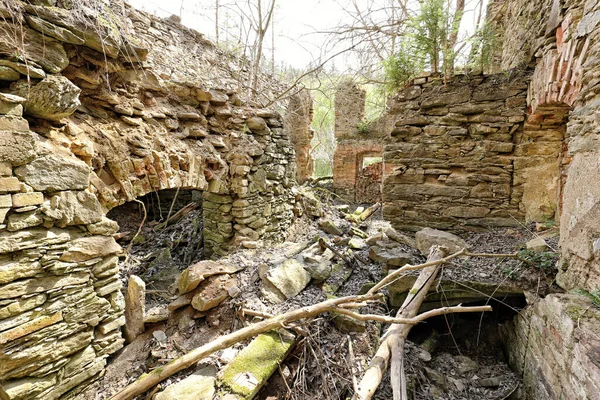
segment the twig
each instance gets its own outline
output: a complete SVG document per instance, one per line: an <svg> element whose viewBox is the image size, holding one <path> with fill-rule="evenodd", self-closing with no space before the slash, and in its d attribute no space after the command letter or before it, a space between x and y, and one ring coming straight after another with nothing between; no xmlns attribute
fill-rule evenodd
<svg viewBox="0 0 600 400"><path fill-rule="evenodd" d="M348 334L347 336L349 353L350 359L350 363L352 378L353 389L356 394L358 387L357 375L355 357L352 344L352 340L350 336Z"/></svg>
<svg viewBox="0 0 600 400"><path fill-rule="evenodd" d="M173 360L164 366L144 375L109 399L114 400L128 400L145 392L172 375L188 367L219 350L227 348L236 343L269 331L277 329L284 324L312 317L330 311L339 305L350 302L359 302L381 298L380 294L361 295L330 299L314 305L305 307L272 317L218 338L180 357Z"/></svg>
<svg viewBox="0 0 600 400"><path fill-rule="evenodd" d="M479 312L492 311L492 306L482 306L464 307L460 305L459 306L447 307L443 307L435 309L422 313L417 316L410 318L405 318L391 317L374 314L362 314L356 313L344 308L338 307L333 310L335 312L362 321L376 321L385 323L413 325L417 324L431 317L445 315L452 313L464 313Z"/></svg>
<svg viewBox="0 0 600 400"><path fill-rule="evenodd" d="M137 199L132 200L140 204L141 204L144 214L143 218L135 234L125 250L126 257L124 261L124 263L126 263L129 257L129 253L134 243L136 238L140 233L145 222L147 217L147 213L146 211L145 204L141 201Z"/></svg>

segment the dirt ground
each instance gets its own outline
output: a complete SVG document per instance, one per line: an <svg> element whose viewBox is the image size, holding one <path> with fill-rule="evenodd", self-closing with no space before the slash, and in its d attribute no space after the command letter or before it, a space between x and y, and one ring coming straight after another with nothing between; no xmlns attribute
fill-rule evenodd
<svg viewBox="0 0 600 400"><path fill-rule="evenodd" d="M255 249L238 249L222 260L245 267L237 275L241 294L224 302L220 306L201 316L189 308L176 311L167 321L147 326L147 331L109 360L106 375L86 391L83 400L104 400L142 375L207 342L251 323L252 319L241 315L242 308L277 314L325 300L327 296L320 285L312 283L298 295L280 304L270 304L261 294L259 268L281 258L282 254L293 245L322 236L341 252L346 250L345 241L322 232L314 219L305 214L295 222L284 243ZM507 308L486 315L437 317L413 329L407 351L407 376L412 399L518 399L520 378L505 364L501 341L496 330L498 324L513 316L515 311ZM353 392L353 376L360 378L378 344L378 340L386 326L373 322L366 322L359 332L344 333L336 328L330 315L323 315L302 326L308 335L298 339L294 349L258 395L257 399L343 399L351 397ZM202 258L200 206L174 224L157 230L158 220L147 218L122 264L122 276L124 283L130 274L140 275L148 285L147 309L166 305L176 297L173 284L182 270ZM523 253L529 260L478 258L454 260L443 268L443 278L501 283L510 280L539 295L555 290L552 281L556 256L549 251L543 260L528 253ZM472 252L499 253L512 253L537 234L535 226L522 226L518 228L498 229L461 235L472 247ZM335 296L357 294L365 283L380 280L383 267L369 259L369 249L354 252L354 263L350 276L335 283L340 286ZM120 223L122 232L130 232L121 243L125 248L136 233L144 216L133 208L125 208L112 216ZM217 353L201 362L221 368L248 343L238 343L231 348ZM321 198L326 215L345 231L351 226L336 208L336 200ZM370 236L383 231L390 226L377 214L359 227ZM391 399L391 387L387 376L376 394L375 399ZM360 311L392 315L396 313L385 304L376 304ZM162 388L183 378L199 367L193 367L170 378L162 384ZM415 249L398 244L418 262L426 259ZM550 248L556 248L557 237L547 239ZM355 359L348 355L351 344Z"/></svg>

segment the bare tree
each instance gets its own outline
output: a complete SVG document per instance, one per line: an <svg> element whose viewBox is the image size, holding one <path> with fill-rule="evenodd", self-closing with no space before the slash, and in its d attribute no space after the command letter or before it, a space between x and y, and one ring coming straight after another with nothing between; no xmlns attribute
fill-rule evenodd
<svg viewBox="0 0 600 400"><path fill-rule="evenodd" d="M271 0L266 4L266 8L263 8L263 0L248 0L248 5L250 9L250 14L252 18L250 21L251 25L255 32L256 36L254 48L253 72L252 83L253 98L256 94L260 72L260 67L263 50L264 39L271 23L276 0Z"/></svg>

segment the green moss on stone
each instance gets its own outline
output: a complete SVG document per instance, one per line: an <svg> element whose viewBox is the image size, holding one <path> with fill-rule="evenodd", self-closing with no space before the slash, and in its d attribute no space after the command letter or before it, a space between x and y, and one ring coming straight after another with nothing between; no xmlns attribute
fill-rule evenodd
<svg viewBox="0 0 600 400"><path fill-rule="evenodd" d="M258 336L229 363L221 373L219 379L222 385L226 387L232 392L240 395L247 399L252 399L260 389L267 381L279 365L284 359L294 342L294 338L289 333L269 332Z"/></svg>

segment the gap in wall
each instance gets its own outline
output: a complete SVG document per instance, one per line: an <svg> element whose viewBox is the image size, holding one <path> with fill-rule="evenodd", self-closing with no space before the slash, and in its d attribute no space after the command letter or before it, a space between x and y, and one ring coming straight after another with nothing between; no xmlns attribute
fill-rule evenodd
<svg viewBox="0 0 600 400"><path fill-rule="evenodd" d="M203 239L202 192L196 190L170 189L150 193L135 200L114 208L106 216L118 222L120 227L117 240L127 253L120 261L121 276L125 280L132 274L140 276L144 281L150 293L160 297L161 293L166 293L181 272L190 265L204 259Z"/></svg>

